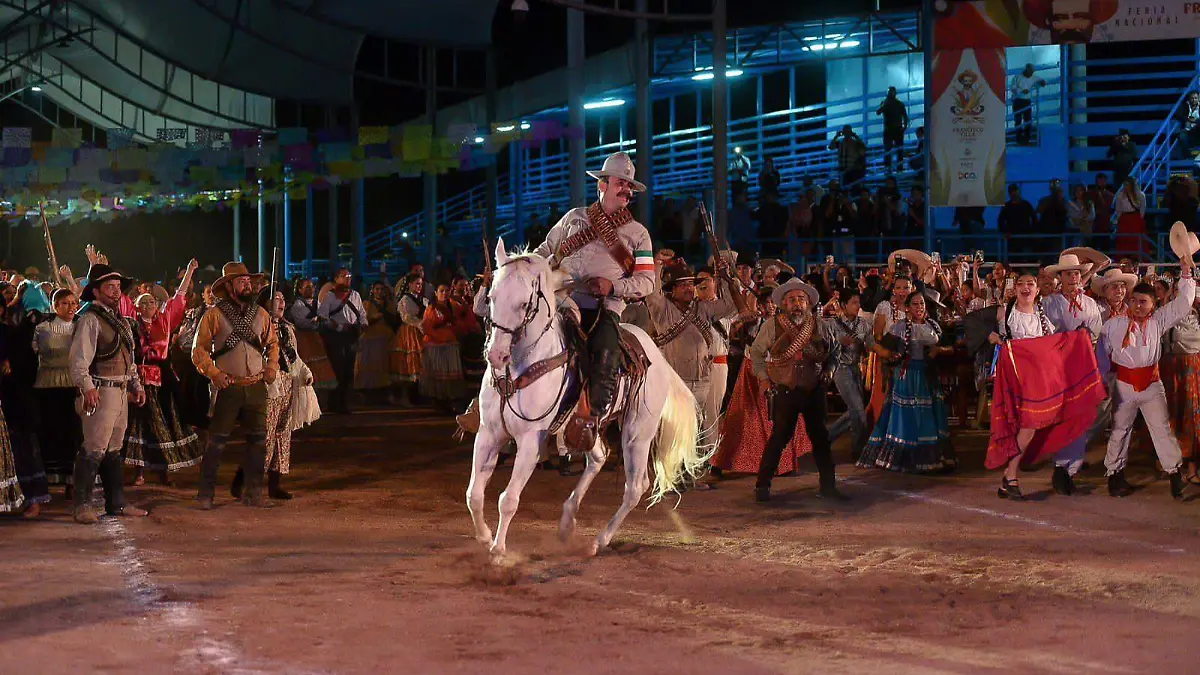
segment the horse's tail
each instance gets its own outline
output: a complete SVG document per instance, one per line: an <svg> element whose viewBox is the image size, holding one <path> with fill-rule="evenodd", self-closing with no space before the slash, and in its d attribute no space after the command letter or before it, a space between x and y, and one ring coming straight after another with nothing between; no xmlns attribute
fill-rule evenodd
<svg viewBox="0 0 1200 675"><path fill-rule="evenodd" d="M663 369L669 381L666 399L661 415L654 456L655 474L650 505L654 505L671 492L677 492L679 487L702 476L714 449L701 446L700 408L692 393L674 370L668 367Z"/></svg>

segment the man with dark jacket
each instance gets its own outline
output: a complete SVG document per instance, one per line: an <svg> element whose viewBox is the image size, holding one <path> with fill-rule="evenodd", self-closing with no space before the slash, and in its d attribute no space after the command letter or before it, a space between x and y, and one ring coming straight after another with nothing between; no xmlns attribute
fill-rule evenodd
<svg viewBox="0 0 1200 675"><path fill-rule="evenodd" d="M884 161L889 173L893 171L893 148L895 151L897 167L901 166L903 161L903 140L905 132L909 125L909 119L905 105L898 99L896 87L889 87L887 96L877 109L876 114L883 116L883 137Z"/></svg>
<svg viewBox="0 0 1200 675"><path fill-rule="evenodd" d="M1036 227L1036 213L1032 205L1021 197L1019 185L1013 184L1009 186L1009 200L1001 209L997 222L997 229L1008 238L1014 235L1023 235L1033 233ZM1025 252L1031 249L1028 239L1018 239L1009 244L1009 252Z"/></svg>

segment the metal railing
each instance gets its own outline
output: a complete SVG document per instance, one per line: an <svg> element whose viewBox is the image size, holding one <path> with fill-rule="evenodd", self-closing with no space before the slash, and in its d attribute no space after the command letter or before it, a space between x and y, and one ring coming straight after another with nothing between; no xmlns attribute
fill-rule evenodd
<svg viewBox="0 0 1200 675"><path fill-rule="evenodd" d="M1197 90L1200 85L1200 74L1196 74L1190 81L1166 115L1163 121L1131 171L1131 175L1135 177L1145 193L1150 203L1159 204L1160 183L1164 189L1170 173L1172 160L1178 141L1177 132L1179 125L1174 117L1189 93Z"/></svg>

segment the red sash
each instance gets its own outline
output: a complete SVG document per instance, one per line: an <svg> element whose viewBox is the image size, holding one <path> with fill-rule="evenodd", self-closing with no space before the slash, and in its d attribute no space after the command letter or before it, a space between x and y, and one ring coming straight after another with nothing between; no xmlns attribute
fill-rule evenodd
<svg viewBox="0 0 1200 675"><path fill-rule="evenodd" d="M1137 368L1133 368L1117 365L1116 368L1117 379L1133 387L1136 392L1142 392L1155 382L1160 381L1160 374L1158 364Z"/></svg>
<svg viewBox="0 0 1200 675"><path fill-rule="evenodd" d="M713 356L713 364L728 364L728 356L726 355Z"/></svg>

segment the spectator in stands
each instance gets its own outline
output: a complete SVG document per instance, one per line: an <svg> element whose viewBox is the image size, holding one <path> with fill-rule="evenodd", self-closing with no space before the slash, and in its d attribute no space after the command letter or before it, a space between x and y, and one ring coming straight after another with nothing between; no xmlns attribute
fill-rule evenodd
<svg viewBox="0 0 1200 675"><path fill-rule="evenodd" d="M811 175L804 177L802 183L805 191L810 193L810 203L818 203L824 197L825 189L816 183Z"/></svg>
<svg viewBox="0 0 1200 675"><path fill-rule="evenodd" d="M1079 232L1080 236L1077 241L1077 245L1086 246L1092 246L1092 236L1096 214L1095 207L1091 200L1086 189L1083 184L1079 183L1072 186L1072 199L1067 203L1068 218L1072 229Z"/></svg>
<svg viewBox="0 0 1200 675"><path fill-rule="evenodd" d="M962 236L961 245L961 250L968 253L974 251L975 237L984 227L984 207L977 207L963 206L955 208L952 224L958 228Z"/></svg>
<svg viewBox="0 0 1200 675"><path fill-rule="evenodd" d="M1175 118L1179 125L1177 133L1177 157L1186 159L1191 156L1191 149L1193 145L1192 139L1200 125L1200 92L1193 91L1188 94L1175 113Z"/></svg>
<svg viewBox="0 0 1200 675"><path fill-rule="evenodd" d="M1025 146L1030 145L1034 127L1032 118L1033 106L1032 98L1034 90L1046 84L1044 79L1036 76L1033 64L1028 62L1021 73L1013 77L1010 83L1010 88L1017 144Z"/></svg>
<svg viewBox="0 0 1200 675"><path fill-rule="evenodd" d="M910 166L914 171L923 172L925 167L925 126L920 126L915 131L917 143L914 153L914 155L910 161Z"/></svg>
<svg viewBox="0 0 1200 675"><path fill-rule="evenodd" d="M842 173L842 184L847 188L851 188L865 176L867 155L866 145L854 131L851 125L847 124L835 136L829 145L829 149L837 151L839 169Z"/></svg>
<svg viewBox="0 0 1200 675"><path fill-rule="evenodd" d="M661 219L658 234L660 241L669 247L679 247L681 251L683 236L682 229L682 220L678 212L677 203L674 199L666 199L661 214Z"/></svg>
<svg viewBox="0 0 1200 675"><path fill-rule="evenodd" d="M751 165L750 161L742 152L741 147L735 147L734 155L729 164L729 180L733 196L746 192L748 188L748 180L751 173Z"/></svg>
<svg viewBox="0 0 1200 675"><path fill-rule="evenodd" d="M1009 187L1009 199L1001 209L997 222L998 229L1008 240L1015 235L1025 235L1033 233L1036 228L1036 213L1032 205L1021 197L1019 185L1012 183ZM1031 250L1027 239L1018 239L1009 243L1009 250L1014 253L1025 252Z"/></svg>
<svg viewBox="0 0 1200 675"><path fill-rule="evenodd" d="M1039 232L1048 235L1044 249L1051 250L1068 248L1062 241L1061 235L1067 231L1067 224L1069 217L1066 199L1061 183L1057 178L1050 182L1050 191L1048 195L1040 200L1037 208Z"/></svg>
<svg viewBox="0 0 1200 675"><path fill-rule="evenodd" d="M893 149L896 157L895 165L898 169L903 164L903 139L910 122L905 105L898 99L896 86L888 89L887 95L876 111L876 116L883 116L883 136L884 162L889 174L893 169Z"/></svg>
<svg viewBox="0 0 1200 675"><path fill-rule="evenodd" d="M856 237L879 237L877 208L868 186L863 185L860 189L858 198L854 204L856 215L856 225L854 233Z"/></svg>
<svg viewBox="0 0 1200 675"><path fill-rule="evenodd" d="M776 169L772 158L768 157L764 159L763 166L758 176L759 186L759 199L761 200L765 194L773 194L778 198L781 179L779 171Z"/></svg>
<svg viewBox="0 0 1200 675"><path fill-rule="evenodd" d="M786 257L786 243L785 239L788 217L788 210L779 203L777 195L765 195L754 217L758 224L758 237L763 240L762 247L764 255L782 257Z"/></svg>
<svg viewBox="0 0 1200 675"><path fill-rule="evenodd" d="M824 236L835 238L833 252L838 260L852 260L854 256L853 234L855 229L856 211L852 200L842 189L841 185L836 181L831 181L829 191L820 204L819 212Z"/></svg>
<svg viewBox="0 0 1200 675"><path fill-rule="evenodd" d="M924 189L920 186L915 185L911 188L908 203L907 215L905 223L905 236L911 239L909 247L922 249L921 240L924 235L926 220L926 213Z"/></svg>
<svg viewBox="0 0 1200 675"><path fill-rule="evenodd" d="M728 216L729 244L736 249L743 247L754 237L753 212L748 203L748 195L744 192L735 195Z"/></svg>
<svg viewBox="0 0 1200 675"><path fill-rule="evenodd" d="M903 229L903 218L901 208L902 197L894 176L887 176L884 181L884 185L878 191L876 202L878 213L878 229L883 237L895 237L900 235Z"/></svg>
<svg viewBox="0 0 1200 675"><path fill-rule="evenodd" d="M1136 145L1131 141L1129 129L1121 128L1111 143L1106 156L1112 160L1113 172L1113 183L1122 186L1138 159L1138 151Z"/></svg>
<svg viewBox="0 0 1200 675"><path fill-rule="evenodd" d="M1189 176L1174 176L1168 183L1163 205L1168 211L1167 223L1173 223L1177 221L1182 222L1189 231L1195 230L1197 225L1197 211L1200 206L1200 202L1197 198L1197 183Z"/></svg>
<svg viewBox="0 0 1200 675"><path fill-rule="evenodd" d="M1148 246L1144 239L1146 228L1144 216L1146 208L1146 198L1133 177L1126 176L1115 198L1115 209L1117 217L1117 234L1114 239L1114 246L1117 253L1124 255L1132 255L1140 260L1144 258L1148 252Z"/></svg>
<svg viewBox="0 0 1200 675"><path fill-rule="evenodd" d="M1095 208L1095 217L1093 231L1098 234L1111 232L1111 224L1115 194L1108 182L1106 173L1098 173L1095 178L1096 182L1089 190L1089 198ZM1111 240L1104 237L1094 237L1093 242L1086 245L1102 250L1109 247Z"/></svg>
<svg viewBox="0 0 1200 675"><path fill-rule="evenodd" d="M810 189L795 203L790 206L787 227L787 237L801 239L801 251L804 256L812 255L815 250L815 243L810 240L816 235L814 228L814 215L813 211L814 195L813 190Z"/></svg>

